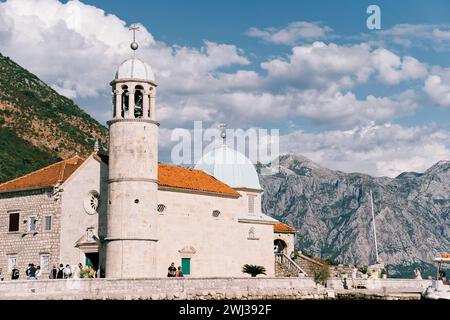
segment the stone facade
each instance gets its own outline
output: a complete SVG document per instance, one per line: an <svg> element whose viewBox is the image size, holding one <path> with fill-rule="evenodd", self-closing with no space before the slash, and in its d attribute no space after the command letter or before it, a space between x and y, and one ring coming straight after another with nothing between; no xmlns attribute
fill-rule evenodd
<svg viewBox="0 0 450 320"><path fill-rule="evenodd" d="M273 222L264 220L258 221L261 214L259 205L255 205L254 213L249 214L245 196L248 191L240 191L240 197L163 187L160 187L157 193L158 204L164 205L165 209L161 212L153 212L157 209L148 208L146 214L155 214L157 227L155 254L151 256L156 262L153 275L157 277L166 277L167 269L171 262L181 266L183 259L189 259L191 277L248 277L242 271L243 264L254 264L264 266L268 277L275 275L274 265L273 244L274 239ZM99 265L105 267L105 252L103 240L106 236L108 193L108 165L91 155L57 190L50 189L21 192L0 193L1 241L0 267L7 271L8 255L16 254L18 258L18 266L22 275L28 263L41 264L39 254L50 253L50 266L61 263L73 266L86 263L86 254L99 253ZM21 220L31 215L38 215L37 235L28 234L23 235L26 225L21 222L21 233L8 233L8 212L20 208ZM92 192L100 194L100 204L93 214L86 211L86 201ZM47 214L52 214L52 232L42 232L42 217ZM87 241L87 235L90 230L96 240ZM139 227L139 224L132 223L129 227ZM257 201L261 197L257 194Z"/></svg>
<svg viewBox="0 0 450 320"><path fill-rule="evenodd" d="M213 278L203 279L199 278L185 279L174 278L164 279L91 279L67 280L19 281L12 281L0 283L0 298L5 299L142 299L146 300L177 299L209 300L222 299L318 299L326 297L326 290L317 289L313 279L303 278L261 278L243 278L237 279Z"/></svg>
<svg viewBox="0 0 450 320"><path fill-rule="evenodd" d="M0 193L0 268L2 268L6 278L10 276L11 263L9 260L14 257L16 258L16 265L20 272L21 277L25 276L25 270L29 263L33 263L44 268L43 260L48 255L48 263L47 265L50 269L53 264L58 264L60 260L60 246L61 214L61 203L57 192L52 188L24 191L9 193ZM19 213L19 231L9 232L9 215L16 212ZM44 221L46 216L51 216L51 225L50 230L45 230ZM30 231L31 216L36 218L36 225L34 231ZM43 274L48 274L49 270L43 269Z"/></svg>

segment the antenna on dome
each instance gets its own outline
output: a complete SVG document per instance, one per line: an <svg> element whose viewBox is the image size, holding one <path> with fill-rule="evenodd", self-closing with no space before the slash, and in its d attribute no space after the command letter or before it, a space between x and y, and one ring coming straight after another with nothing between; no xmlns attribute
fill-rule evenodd
<svg viewBox="0 0 450 320"><path fill-rule="evenodd" d="M226 129L227 125L226 123L222 123L218 125L220 126L219 127L221 131L220 135L223 141L223 145L226 145Z"/></svg>
<svg viewBox="0 0 450 320"><path fill-rule="evenodd" d="M135 38L136 32L140 30L140 28L136 22L129 27L129 30L133 32L133 41L130 45L131 49L135 52L138 48L139 47L137 42L136 41L136 36Z"/></svg>

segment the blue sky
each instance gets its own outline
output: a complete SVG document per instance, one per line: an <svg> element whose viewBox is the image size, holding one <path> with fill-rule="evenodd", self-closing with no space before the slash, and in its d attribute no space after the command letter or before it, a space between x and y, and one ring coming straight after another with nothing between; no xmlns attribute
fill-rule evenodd
<svg viewBox="0 0 450 320"><path fill-rule="evenodd" d="M127 27L136 21L146 27L137 34L141 47L137 53L152 66L159 84L157 102L161 128L160 152L164 161L169 161L171 130L178 127L191 128L194 120L202 120L207 128L226 121L230 127L247 129L251 127L277 128L281 131L280 143L281 151L301 154L329 168L347 171L359 171L377 175L395 176L403 171L424 171L437 161L450 159L450 2L446 1L145 1L106 1L9 0L0 2L0 51L35 73L59 92L73 99L88 112L103 123L110 117L110 89L108 85L118 64L130 54L128 47L130 36ZM368 30L366 9L372 3L381 8L381 30Z"/></svg>

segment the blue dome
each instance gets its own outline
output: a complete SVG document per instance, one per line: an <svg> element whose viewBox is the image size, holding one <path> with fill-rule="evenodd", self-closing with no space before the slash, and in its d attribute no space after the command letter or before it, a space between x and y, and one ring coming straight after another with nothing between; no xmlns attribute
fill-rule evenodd
<svg viewBox="0 0 450 320"><path fill-rule="evenodd" d="M250 160L241 153L224 145L216 148L204 155L196 164L195 169L202 170L210 175L232 187L233 188L245 188L261 190L262 189L260 185L258 175L254 165Z"/></svg>

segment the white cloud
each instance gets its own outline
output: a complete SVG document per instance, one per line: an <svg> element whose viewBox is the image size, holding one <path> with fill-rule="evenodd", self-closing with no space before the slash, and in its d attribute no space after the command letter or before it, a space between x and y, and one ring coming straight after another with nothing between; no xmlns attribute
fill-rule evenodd
<svg viewBox="0 0 450 320"><path fill-rule="evenodd" d="M297 21L290 23L286 28L279 29L272 27L264 29L260 29L255 27L250 28L246 33L249 36L262 39L267 42L278 44L292 45L307 40L318 40L326 38L333 30L329 27L316 22Z"/></svg>
<svg viewBox="0 0 450 320"><path fill-rule="evenodd" d="M231 44L223 44L205 41L202 47L196 48L166 44L154 38L142 25L137 35L140 46L137 54L152 66L158 83L158 118L166 126L181 126L194 120L203 120L209 123L217 121L231 122L235 126L261 125L269 120L284 123L286 119L303 118L326 128L349 128L374 121L378 124L412 113L416 108L416 95L409 90L400 95L382 96L369 94L359 97L352 91L355 86L367 83L373 76L383 83L393 84L423 78L427 71L426 66L410 56L401 57L386 49L374 49L369 44L347 45L327 44L320 42L293 47L287 59L273 58L261 63L261 74L254 70L240 70L239 67L249 65L250 61L239 48ZM130 33L125 22L113 15L107 15L103 10L73 0L64 4L54 0L40 0L32 1L9 0L0 4L0 51L35 73L59 92L86 103L89 113L99 115L100 122L107 120L111 98L108 84L121 60L129 56ZM280 36L296 34L309 39L324 36L332 30L320 24L302 23L292 23L288 28L291 32L276 30L277 39L287 39ZM223 67L238 66L234 72L225 72Z"/></svg>
<svg viewBox="0 0 450 320"><path fill-rule="evenodd" d="M404 127L394 124L387 124L379 125L371 124L366 126L360 126L350 130L325 131L320 133L308 133L301 131L295 131L280 138L281 151L287 153L294 153L301 154L328 168L348 172L363 172L378 176L387 176L394 177L405 171L423 172L436 162L445 159L450 159L450 133L433 125L413 127Z"/></svg>
<svg viewBox="0 0 450 320"><path fill-rule="evenodd" d="M434 67L432 73L427 78L424 85L424 90L428 95L433 102L443 107L450 107L450 68L442 68Z"/></svg>
<svg viewBox="0 0 450 320"><path fill-rule="evenodd" d="M336 85L341 88L348 88L368 81L371 74L377 74L380 81L390 84L397 84L402 81L419 79L425 77L427 73L427 66L410 56L401 57L390 51L382 48L372 49L369 45L364 43L350 46L340 45L332 43L314 42L314 44L294 47L288 60L278 58L262 63L261 67L268 71L268 78L273 78L272 82L284 80L283 84L290 80L289 84L294 86L326 87Z"/></svg>
<svg viewBox="0 0 450 320"><path fill-rule="evenodd" d="M388 84L392 85L400 83L401 81L413 79L419 79L425 77L428 73L426 65L420 62L415 58L408 56L401 58L392 52L383 48L379 48L373 52L372 61L372 65L378 70L380 79Z"/></svg>
<svg viewBox="0 0 450 320"><path fill-rule="evenodd" d="M390 28L369 33L363 33L360 37L356 37L357 39L376 43L380 46L398 45L406 48L417 47L427 50L431 49L439 51L446 51L450 50L450 25L420 24L397 24Z"/></svg>
<svg viewBox="0 0 450 320"><path fill-rule="evenodd" d="M76 0L64 4L54 0L41 0L31 1L10 0L0 4L0 51L4 54L12 56L17 62L42 78L61 93L74 97L91 97L108 91L107 85L112 78L117 65L131 53L129 47L130 33L124 21L95 7L84 4ZM209 74L218 68L235 64L248 64L248 61L234 45L219 44L207 41L201 49L176 46L169 46L162 42L156 42L153 36L141 25L141 29L137 36L141 49L137 52L143 59L150 62L158 76L158 81L167 85L168 89L184 91L198 90L197 87L204 86Z"/></svg>

